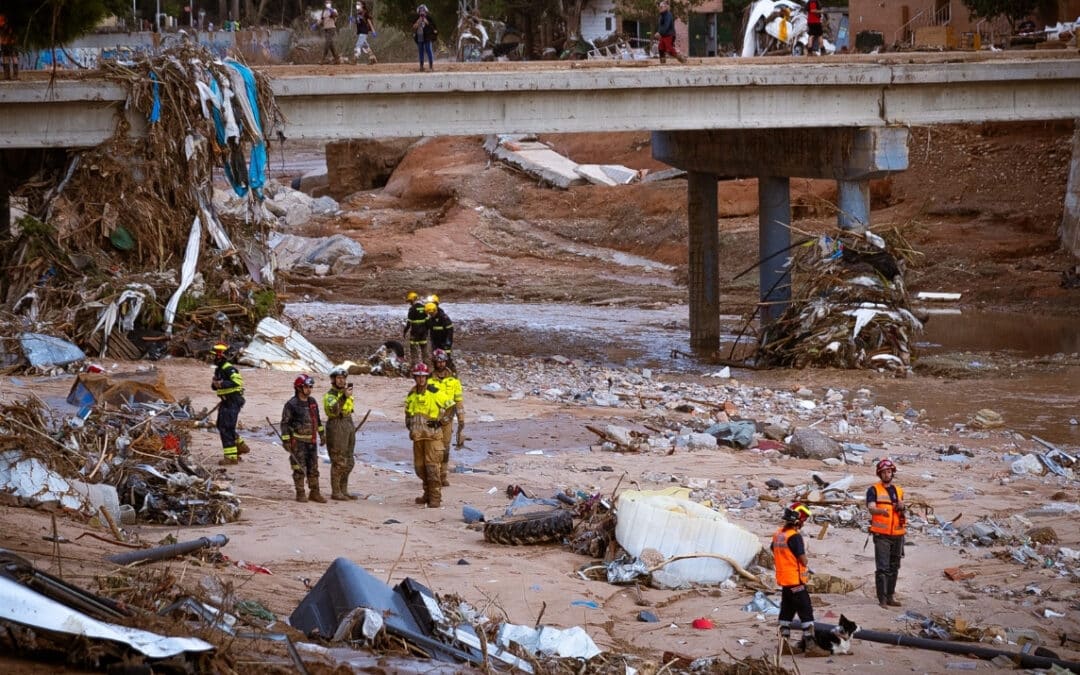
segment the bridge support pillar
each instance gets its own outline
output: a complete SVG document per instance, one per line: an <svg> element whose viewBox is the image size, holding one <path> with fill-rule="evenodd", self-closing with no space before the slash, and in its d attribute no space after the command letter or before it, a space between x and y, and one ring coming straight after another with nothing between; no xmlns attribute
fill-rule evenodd
<svg viewBox="0 0 1080 675"><path fill-rule="evenodd" d="M870 224L870 193L868 180L838 180L838 211L837 215L838 225L840 229L858 232L865 232Z"/></svg>
<svg viewBox="0 0 1080 675"><path fill-rule="evenodd" d="M759 294L761 305L759 315L762 323L768 323L778 318L784 311L791 298L790 271L785 264L790 254L791 234L790 178L786 177L771 177L759 177L758 188L759 210Z"/></svg>
<svg viewBox="0 0 1080 675"><path fill-rule="evenodd" d="M1080 258L1080 119L1075 119L1074 124L1074 134L1072 144L1072 152L1065 197L1063 218L1060 230L1062 247L1076 258Z"/></svg>
<svg viewBox="0 0 1080 675"><path fill-rule="evenodd" d="M688 275L691 345L693 349L715 350L718 346L720 334L719 307L719 249L717 176L703 172L689 172L688 177L688 215L689 237Z"/></svg>
<svg viewBox="0 0 1080 675"><path fill-rule="evenodd" d="M759 177L759 249L763 263L759 273L759 296L764 304L763 322L781 315L790 299L790 280L783 265L788 256L781 254L767 258L790 245L790 177L832 179L838 182L840 197L839 227L862 231L870 226L869 181L908 168L908 129L901 127L835 128L728 129L652 132L652 154L655 159L689 172L689 257L691 346L703 349L717 349L719 337L719 285L717 280L719 264L716 193L716 177ZM712 191L711 201L702 193Z"/></svg>

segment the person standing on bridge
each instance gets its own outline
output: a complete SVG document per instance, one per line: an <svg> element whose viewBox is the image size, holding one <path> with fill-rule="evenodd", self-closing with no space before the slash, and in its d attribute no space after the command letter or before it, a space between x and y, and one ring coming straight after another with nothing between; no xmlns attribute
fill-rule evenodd
<svg viewBox="0 0 1080 675"><path fill-rule="evenodd" d="M354 50L354 60L359 65L362 55L366 53L369 65L377 64L377 60L369 43L369 36L374 37L376 33L371 14L365 2L362 0L356 3L355 20L355 26L357 37Z"/></svg>
<svg viewBox="0 0 1080 675"><path fill-rule="evenodd" d="M424 59L426 54L429 65L429 69L433 71L433 44L437 38L438 32L434 22L430 16L426 5L422 4L417 7L417 17L412 26L413 36L418 48L420 71L424 71Z"/></svg>
<svg viewBox="0 0 1080 675"><path fill-rule="evenodd" d="M675 47L676 32L674 19L668 0L662 0L659 4L659 14L657 31L658 39L658 53L661 64L666 63L666 56L670 55L677 59L680 63L685 64L688 60Z"/></svg>
<svg viewBox="0 0 1080 675"><path fill-rule="evenodd" d="M4 76L5 80L19 80L19 59L16 36L14 31L8 23L6 16L0 12L0 60L2 60Z"/></svg>
<svg viewBox="0 0 1080 675"><path fill-rule="evenodd" d="M821 6L819 0L809 0L806 5L807 11L807 32L809 36L808 53L812 55L819 55L823 53L822 41L823 37L823 27L821 10Z"/></svg>
<svg viewBox="0 0 1080 675"><path fill-rule="evenodd" d="M334 40L336 36L338 11L334 8L331 0L326 0L324 8L320 14L319 22L319 26L324 38L324 49L322 55L321 65L328 63L327 58L328 52L332 58L334 63L340 63L341 60L337 52Z"/></svg>

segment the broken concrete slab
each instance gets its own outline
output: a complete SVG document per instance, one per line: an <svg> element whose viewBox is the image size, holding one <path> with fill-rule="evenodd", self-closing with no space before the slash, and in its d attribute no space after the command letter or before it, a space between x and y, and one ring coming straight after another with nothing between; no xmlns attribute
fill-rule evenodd
<svg viewBox="0 0 1080 675"><path fill-rule="evenodd" d="M578 164L558 153L545 144L518 136L489 137L484 147L496 158L535 176L555 187L564 189L574 185L581 185L586 182L577 173Z"/></svg>
<svg viewBox="0 0 1080 675"><path fill-rule="evenodd" d="M619 165L608 165L582 164L577 166L577 173L590 182L594 184L610 186L625 185L636 181L639 176L638 171Z"/></svg>

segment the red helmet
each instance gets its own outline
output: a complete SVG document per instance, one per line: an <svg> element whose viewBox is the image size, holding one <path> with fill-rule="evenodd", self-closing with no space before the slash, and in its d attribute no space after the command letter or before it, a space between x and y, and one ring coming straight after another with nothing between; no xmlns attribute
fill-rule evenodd
<svg viewBox="0 0 1080 675"><path fill-rule="evenodd" d="M315 383L314 378L306 374L302 374L294 380L294 388L298 389L305 386L309 387L313 387Z"/></svg>
<svg viewBox="0 0 1080 675"><path fill-rule="evenodd" d="M438 362L448 362L448 356L446 352L442 349L435 349L432 353L432 357L433 361Z"/></svg>
<svg viewBox="0 0 1080 675"><path fill-rule="evenodd" d="M807 506L799 502L793 502L790 506L786 507L783 516L783 521L793 524L802 524L811 516L810 511Z"/></svg>
<svg viewBox="0 0 1080 675"><path fill-rule="evenodd" d="M885 470L892 470L895 474L896 470L896 466L889 458L884 458L877 463L875 471L878 476Z"/></svg>
<svg viewBox="0 0 1080 675"><path fill-rule="evenodd" d="M413 368L411 373L414 377L418 376L422 376L427 377L430 373L429 368L423 363L417 363Z"/></svg>

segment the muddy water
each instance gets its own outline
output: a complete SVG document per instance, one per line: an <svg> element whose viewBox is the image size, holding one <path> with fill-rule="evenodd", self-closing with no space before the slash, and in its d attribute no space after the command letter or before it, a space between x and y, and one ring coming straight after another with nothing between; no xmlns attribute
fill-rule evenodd
<svg viewBox="0 0 1080 675"><path fill-rule="evenodd" d="M976 313L958 315L933 315L920 344L920 353L948 357L973 376L954 379L917 375L901 380L862 371L755 371L735 369L734 376L745 382L778 388L797 385L854 390L863 386L873 390L876 403L900 412L910 407L924 412L923 421L944 427L967 422L976 411L986 407L1003 414L1009 428L1072 448L1080 447L1080 416L1080 368L1075 357L1059 360L1045 357L1043 365L1014 368L1014 364L1027 359L1080 352L1080 319ZM554 304L455 303L446 305L456 325L455 350L467 358L469 349L525 356L563 355L607 364L643 368L690 377L715 371L719 368L689 353L688 307L674 306L652 309ZM290 304L286 312L297 318L311 318L326 326L341 326L341 333L374 331L377 335L398 336L405 309L400 305L346 305L323 303ZM720 349L723 354L742 325L739 316L721 317L726 333Z"/></svg>

